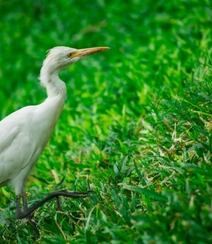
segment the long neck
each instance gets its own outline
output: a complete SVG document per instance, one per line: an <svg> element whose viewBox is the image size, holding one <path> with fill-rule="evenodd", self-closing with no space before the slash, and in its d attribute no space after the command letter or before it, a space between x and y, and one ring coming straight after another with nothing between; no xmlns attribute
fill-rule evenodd
<svg viewBox="0 0 212 244"><path fill-rule="evenodd" d="M45 128L49 135L45 138L48 139L43 142L43 145L46 145L47 142L59 118L63 108L65 99L66 97L66 87L65 83L61 80L60 79L58 75L59 72L51 72L51 69L50 71L47 65L47 67L44 65L41 70L40 77L40 81L41 83L46 89L48 97L47 98L44 102L39 105L40 107L39 112L39 116L42 117L45 122L43 126L44 130ZM46 126L44 129L44 125Z"/></svg>
<svg viewBox="0 0 212 244"><path fill-rule="evenodd" d="M63 101L63 103L66 97L66 86L64 82L60 79L58 75L59 71L51 71L48 66L44 65L41 70L40 75L40 81L42 85L43 86L45 87L47 92L48 98L51 98L59 95Z"/></svg>

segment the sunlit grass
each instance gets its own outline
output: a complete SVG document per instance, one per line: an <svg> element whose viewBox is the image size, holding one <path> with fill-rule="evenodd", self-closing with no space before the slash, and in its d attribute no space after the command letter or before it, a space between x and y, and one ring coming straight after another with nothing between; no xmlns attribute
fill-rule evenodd
<svg viewBox="0 0 212 244"><path fill-rule="evenodd" d="M211 27L212 14L209 2L186 1L179 3L162 1L152 4L152 1L132 1L132 3L98 1L94 4L81 4L72 0L72 9L65 1L43 6L35 2L32 8L26 3L12 10L8 4L4 4L5 14L1 16L1 23L7 19L2 35L2 42L5 47L1 59L0 86L1 118L24 105L40 103L45 97L45 92L37 85L39 72L46 50L57 45L67 45L79 48L93 46L111 46L110 51L90 57L62 72L61 77L67 84L68 93L64 110L48 146L40 158L30 176L27 183L30 206L56 188L84 191L91 188L94 192L87 199L79 200L61 199L64 212L56 211L54 200L48 203L34 213L34 218L41 236L37 243L208 243L212 242L211 176L212 148L212 117L211 46L212 42ZM15 197L13 192L8 186L0 189L0 243L31 243L35 241L35 234L26 221L14 219ZM15 32L8 24L23 17ZM56 15L60 6L60 14Z"/></svg>

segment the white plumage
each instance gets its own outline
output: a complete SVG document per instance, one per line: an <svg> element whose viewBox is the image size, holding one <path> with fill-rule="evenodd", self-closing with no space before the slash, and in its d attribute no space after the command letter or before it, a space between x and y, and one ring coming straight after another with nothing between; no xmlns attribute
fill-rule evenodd
<svg viewBox="0 0 212 244"><path fill-rule="evenodd" d="M109 49L104 47L81 49L78 50L73 48L65 47L56 47L51 49L43 63L40 75L41 84L46 88L48 96L44 102L38 105L25 107L9 115L0 122L0 187L9 184L13 187L17 198L16 216L22 218L28 216L34 209L30 212L28 209L26 202L26 179L35 163L45 147L61 114L66 96L66 87L64 82L60 80L58 75L61 70L70 65L76 62L80 59L91 54ZM23 197L24 211L21 213L20 204L20 197Z"/></svg>

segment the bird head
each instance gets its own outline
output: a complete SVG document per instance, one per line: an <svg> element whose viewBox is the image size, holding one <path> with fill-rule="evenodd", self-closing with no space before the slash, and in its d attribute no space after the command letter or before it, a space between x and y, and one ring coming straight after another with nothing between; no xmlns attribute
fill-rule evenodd
<svg viewBox="0 0 212 244"><path fill-rule="evenodd" d="M49 50L46 58L43 63L43 66L48 66L49 71L50 69L55 72L58 72L70 65L74 63L87 56L91 55L95 53L104 51L110 49L107 47L97 47L81 49L69 48L71 47L57 46L59 47L55 47Z"/></svg>

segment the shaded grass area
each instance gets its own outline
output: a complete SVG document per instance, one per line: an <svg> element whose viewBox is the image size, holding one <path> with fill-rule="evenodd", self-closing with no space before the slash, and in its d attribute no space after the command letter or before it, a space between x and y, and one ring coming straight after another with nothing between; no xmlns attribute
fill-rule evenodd
<svg viewBox="0 0 212 244"><path fill-rule="evenodd" d="M45 50L56 45L67 45L79 48L87 46L111 46L110 52L86 59L61 74L61 78L67 82L68 96L64 111L49 144L39 160L28 181L29 204L33 204L54 189L95 190L88 199L78 200L62 199L63 212L56 211L54 201L48 203L33 214L41 235L38 243L206 243L212 242L211 227L212 220L211 197L212 128L211 35L211 3L207 1L192 1L170 2L162 1L152 4L152 1L131 1L131 3L98 1L94 4L72 1L73 10L68 2L63 1L42 5L38 1L25 3L21 6L15 2L15 12L7 2L2 5L5 14L0 17L3 24L1 48L1 84L0 101L2 106L1 117L20 107L42 101L45 95L41 88L36 86L36 80ZM1 189L0 237L1 243L33 243L34 233L26 221L14 220L14 195L9 187L5 187ZM15 32L10 24L16 24Z"/></svg>

